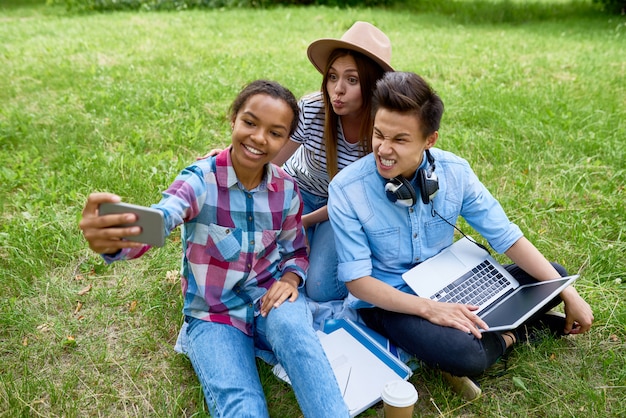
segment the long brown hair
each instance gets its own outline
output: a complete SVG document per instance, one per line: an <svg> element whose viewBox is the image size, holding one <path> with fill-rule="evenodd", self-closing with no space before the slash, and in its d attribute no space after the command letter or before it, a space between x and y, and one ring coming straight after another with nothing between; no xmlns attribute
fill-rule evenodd
<svg viewBox="0 0 626 418"><path fill-rule="evenodd" d="M373 127L373 118L371 110L373 91L377 82L384 74L384 70L371 59L358 52L346 49L336 49L330 55L324 73L321 89L323 94L325 109L324 136L324 146L326 153L327 170L330 180L339 172L337 149L339 116L333 110L330 97L326 87L329 75L329 70L336 59L345 56L352 56L357 68L362 98L362 120L359 132L359 148L362 157L371 151L371 139Z"/></svg>

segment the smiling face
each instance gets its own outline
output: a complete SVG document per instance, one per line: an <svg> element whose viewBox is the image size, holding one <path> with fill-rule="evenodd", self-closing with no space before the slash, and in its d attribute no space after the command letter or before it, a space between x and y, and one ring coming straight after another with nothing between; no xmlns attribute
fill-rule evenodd
<svg viewBox="0 0 626 418"><path fill-rule="evenodd" d="M333 62L328 71L326 79L326 89L332 106L335 113L340 116L357 115L362 111L363 105L363 101L359 76L356 63L354 59L351 55L345 55L339 57Z"/></svg>
<svg viewBox="0 0 626 418"><path fill-rule="evenodd" d="M439 132L435 132L428 137L424 137L417 116L413 113L393 111L380 107L375 116L372 142L372 146L379 174L386 179L402 176L411 179L423 161L424 151L434 146Z"/></svg>
<svg viewBox="0 0 626 418"><path fill-rule="evenodd" d="M232 130L232 142L231 157L234 169L240 181L249 189L258 186L263 176L264 166L274 158L289 138L290 129L294 116L293 111L284 100L272 97L266 94L256 94L249 97L238 111L231 122Z"/></svg>

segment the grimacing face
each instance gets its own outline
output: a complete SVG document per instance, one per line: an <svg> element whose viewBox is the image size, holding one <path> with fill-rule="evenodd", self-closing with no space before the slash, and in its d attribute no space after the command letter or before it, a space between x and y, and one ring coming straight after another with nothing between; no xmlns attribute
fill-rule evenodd
<svg viewBox="0 0 626 418"><path fill-rule="evenodd" d="M425 139L422 133L417 116L411 113L392 111L381 107L376 113L374 123L372 145L378 171L382 177L389 179L399 176L407 178L412 178L422 162L424 151L433 147L438 137L437 131Z"/></svg>

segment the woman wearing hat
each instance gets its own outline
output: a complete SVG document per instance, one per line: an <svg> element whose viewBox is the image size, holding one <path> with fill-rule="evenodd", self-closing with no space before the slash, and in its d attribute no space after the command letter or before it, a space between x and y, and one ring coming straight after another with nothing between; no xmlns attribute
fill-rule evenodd
<svg viewBox="0 0 626 418"><path fill-rule="evenodd" d="M372 132L371 99L376 82L388 71L393 71L391 64L391 46L389 38L371 23L356 21L340 39L328 38L319 39L310 44L307 51L308 59L323 76L321 90L303 97L299 103L301 113L296 131L272 162L283 167L296 180L303 199L304 207L302 221L307 233L310 263L305 286L305 293L311 299L318 302L344 299L348 293L346 286L337 279L337 260L334 237L326 209L329 181L343 168L370 152ZM214 155L221 150L214 149L202 158Z"/></svg>
<svg viewBox="0 0 626 418"><path fill-rule="evenodd" d="M389 38L381 31L370 23L358 21L339 39L326 38L317 40L310 44L307 51L308 59L323 76L321 91L310 94L302 98L299 103L301 112L297 130L273 162L284 167L287 172L296 179L304 202L303 221L309 243L310 253L310 266L307 274L306 293L309 298L319 302L346 298L348 292L344 284L337 280L337 259L333 232L329 222L326 208L329 182L340 170L371 151L372 122L371 113L371 98L376 82L387 71L394 71L390 64L391 46Z"/></svg>

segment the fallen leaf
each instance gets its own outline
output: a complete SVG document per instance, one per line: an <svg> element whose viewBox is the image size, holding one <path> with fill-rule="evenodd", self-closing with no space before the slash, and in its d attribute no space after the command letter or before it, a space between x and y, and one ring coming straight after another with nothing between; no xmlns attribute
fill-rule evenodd
<svg viewBox="0 0 626 418"><path fill-rule="evenodd" d="M166 272L166 282L172 284L174 284L178 282L180 276L178 270L172 270Z"/></svg>
<svg viewBox="0 0 626 418"><path fill-rule="evenodd" d="M27 345L28 347L28 337L24 337L22 341L22 345L26 347Z"/></svg>
<svg viewBox="0 0 626 418"><path fill-rule="evenodd" d="M76 281L81 281L85 278L81 275L76 275L75 278Z"/></svg>
<svg viewBox="0 0 626 418"><path fill-rule="evenodd" d="M552 353L549 358L551 361L555 361L556 359L556 355L553 353Z"/></svg>
<svg viewBox="0 0 626 418"><path fill-rule="evenodd" d="M63 343L64 346L67 347L75 347L77 344L74 336L69 335L71 336L67 336Z"/></svg>
<svg viewBox="0 0 626 418"><path fill-rule="evenodd" d="M135 311L137 307L138 303L136 300L132 300L129 306L129 312L131 312L131 313Z"/></svg>
<svg viewBox="0 0 626 418"><path fill-rule="evenodd" d="M619 342L619 339L617 335L615 334L611 334L609 338L611 342Z"/></svg>
<svg viewBox="0 0 626 418"><path fill-rule="evenodd" d="M50 330L50 325L45 323L38 326L37 325L37 330L41 332L46 332Z"/></svg>
<svg viewBox="0 0 626 418"><path fill-rule="evenodd" d="M92 286L91 284L90 284L86 286L78 292L78 295L81 296L87 293L91 290Z"/></svg>
<svg viewBox="0 0 626 418"><path fill-rule="evenodd" d="M81 309L83 305L84 304L80 301L77 301L77 305L74 311L74 315L78 314L78 313Z"/></svg>

